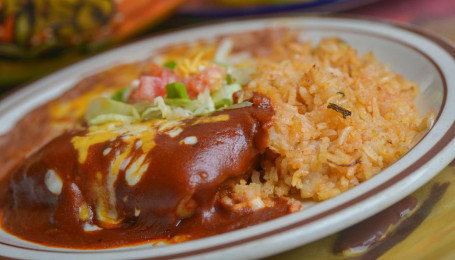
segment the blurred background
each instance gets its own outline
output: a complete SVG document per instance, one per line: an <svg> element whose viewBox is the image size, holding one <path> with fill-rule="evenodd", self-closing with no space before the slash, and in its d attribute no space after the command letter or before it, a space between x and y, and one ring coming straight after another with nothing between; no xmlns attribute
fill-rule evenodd
<svg viewBox="0 0 455 260"><path fill-rule="evenodd" d="M271 0L103 0L0 0L0 94L17 86L44 76L58 69L95 54L138 39L163 31L200 23L208 23L222 19L235 19L239 17L256 15L297 13L302 15L314 13L340 13L372 16L404 23L409 23L435 31L450 39L455 40L455 1L450 0Z"/></svg>

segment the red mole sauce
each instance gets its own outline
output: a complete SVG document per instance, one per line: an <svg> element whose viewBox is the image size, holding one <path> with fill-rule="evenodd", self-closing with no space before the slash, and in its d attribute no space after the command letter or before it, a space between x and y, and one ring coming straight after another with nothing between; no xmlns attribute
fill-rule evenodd
<svg viewBox="0 0 455 260"><path fill-rule="evenodd" d="M3 229L22 238L47 245L80 248L102 248L143 242L158 239L170 239L180 235L189 239L207 236L255 224L287 214L289 206L285 199L275 198L275 206L254 211L248 208L234 213L217 202L221 194L229 194L230 184L241 178L247 179L252 169L256 167L260 155L265 152L267 143L267 130L272 122L274 111L268 99L256 93L251 100L254 106L216 112L209 116L181 121L179 127L164 131L150 128L150 132L154 131L152 148L144 152L143 133L123 135L89 146L85 159L81 162L80 152L74 146L75 138L86 137L90 130L74 130L60 135L30 157L11 177L8 185L10 192L2 201ZM132 168L137 169L136 175L132 174Z"/></svg>
<svg viewBox="0 0 455 260"><path fill-rule="evenodd" d="M119 65L107 70L88 77L82 80L70 89L57 98L32 110L22 117L10 131L0 136L0 161L2 166L0 169L0 180L19 167L24 160L38 149L63 132L68 129L77 125L83 115L78 113L79 110L83 113L84 109L78 109L59 115L54 115L50 112L54 108L59 111L64 110L67 105L82 96L87 95L93 95L94 89L100 92L123 87L138 77L137 71L141 71L147 63L142 62L137 64L129 64ZM4 192L0 189L0 193Z"/></svg>

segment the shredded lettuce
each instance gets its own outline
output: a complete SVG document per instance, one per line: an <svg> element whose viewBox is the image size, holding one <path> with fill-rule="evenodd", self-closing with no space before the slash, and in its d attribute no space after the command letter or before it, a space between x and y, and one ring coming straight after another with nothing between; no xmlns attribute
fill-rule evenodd
<svg viewBox="0 0 455 260"><path fill-rule="evenodd" d="M245 101L245 102L234 104L230 106L225 108L225 110L234 109L246 107L249 107L253 105L253 103L248 101Z"/></svg>
<svg viewBox="0 0 455 260"><path fill-rule="evenodd" d="M170 107L165 104L164 99L160 96L154 99L154 105L159 109L161 113L161 117L163 118L167 118L167 115L170 114L171 110Z"/></svg>
<svg viewBox="0 0 455 260"><path fill-rule="evenodd" d="M154 104L148 101L140 101L138 102L137 102L133 104L132 104L139 114L141 114L146 110Z"/></svg>
<svg viewBox="0 0 455 260"><path fill-rule="evenodd" d="M179 107L192 111L196 110L200 104L196 100L184 99L164 99L165 104L166 104L172 107Z"/></svg>
<svg viewBox="0 0 455 260"><path fill-rule="evenodd" d="M148 108L141 114L141 120L146 121L154 119L161 118L162 117L162 113L159 107L157 106L152 106Z"/></svg>
<svg viewBox="0 0 455 260"><path fill-rule="evenodd" d="M89 106L87 110L85 118L89 125L102 124L104 123L117 121L124 122L135 122L140 120L140 116L136 108L132 105L113 100L109 98L99 97L92 101Z"/></svg>
<svg viewBox="0 0 455 260"><path fill-rule="evenodd" d="M113 122L119 122L130 123L139 121L137 118L129 116L122 115L120 114L101 114L87 121L89 125L98 125Z"/></svg>
<svg viewBox="0 0 455 260"><path fill-rule="evenodd" d="M231 72L231 76L234 82L235 82L242 85L247 84L251 79L251 75L254 73L256 73L256 69L253 67L246 67L240 68L230 67Z"/></svg>
<svg viewBox="0 0 455 260"><path fill-rule="evenodd" d="M205 91L199 94L196 100L198 103L199 101L199 105L197 108L194 112L194 115L199 116L203 115L208 114L215 111L215 105L213 100L211 96L210 97L210 93L209 89L205 89Z"/></svg>
<svg viewBox="0 0 455 260"><path fill-rule="evenodd" d="M178 107L174 108L173 108L169 114L168 114L166 118L169 119L175 119L188 118L193 116L194 115L191 111Z"/></svg>
<svg viewBox="0 0 455 260"><path fill-rule="evenodd" d="M217 90L213 92L211 96L215 105L215 108L220 108L227 107L233 104L233 102L232 95L236 92L242 89L240 85L236 83L234 84L226 85Z"/></svg>
<svg viewBox="0 0 455 260"><path fill-rule="evenodd" d="M143 118L147 118L149 120L154 118L175 119L190 117L194 115L193 111L177 106L173 107L166 104L165 100L161 97L157 97L154 101L155 106L145 111L142 115ZM195 107L198 105L194 105L190 104L195 101L185 100L186 103ZM182 101L184 100L179 100Z"/></svg>
<svg viewBox="0 0 455 260"><path fill-rule="evenodd" d="M219 66L224 67L227 69L229 69L229 64L224 62L215 62L215 64Z"/></svg>
<svg viewBox="0 0 455 260"><path fill-rule="evenodd" d="M240 104L233 104L233 94L242 89L240 83L227 84L210 93L210 89L206 89L198 95L196 99L190 99L186 90L186 86L182 83L175 82L166 85L166 91L167 97L166 99L160 96L155 98L153 102L142 101L132 104L126 103L132 87L126 87L121 89L116 92L109 98L100 97L92 101L86 113L86 120L89 125L103 124L110 122L134 122L151 120L156 119L177 119L210 114L217 110L222 109L238 108L252 105L248 101ZM229 74L226 81L232 83L233 79Z"/></svg>
<svg viewBox="0 0 455 260"><path fill-rule="evenodd" d="M215 54L214 60L217 62L222 63L226 62L228 56L232 50L233 46L233 43L231 39L227 38L223 40L222 40L219 45Z"/></svg>

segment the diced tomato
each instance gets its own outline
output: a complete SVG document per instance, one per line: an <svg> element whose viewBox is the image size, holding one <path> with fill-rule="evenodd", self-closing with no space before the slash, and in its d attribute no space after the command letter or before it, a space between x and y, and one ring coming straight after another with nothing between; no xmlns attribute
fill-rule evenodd
<svg viewBox="0 0 455 260"><path fill-rule="evenodd" d="M166 68L162 68L155 64L152 64L149 74L149 76L141 76L139 86L133 89L129 99L129 103L135 103L141 101L153 101L157 96L166 96L166 90L165 88L167 84L175 82L183 82L183 79L181 77L171 70Z"/></svg>
<svg viewBox="0 0 455 260"><path fill-rule="evenodd" d="M175 82L185 83L190 98L195 98L199 93L203 92L207 88L212 91L220 87L226 76L226 70L224 67L213 65L205 69L199 74L189 77L186 81L180 76L173 71L167 68L163 68L153 63L148 76L140 76L140 85L136 88L133 88L129 100L130 103L135 103L141 101L153 101L157 96L166 96L166 85Z"/></svg>
<svg viewBox="0 0 455 260"><path fill-rule="evenodd" d="M158 77L162 79L166 82L166 85L170 83L176 82L180 82L182 83L184 82L183 78L178 75L173 71L167 68L162 68L155 64L152 64L149 75L152 76Z"/></svg>
<svg viewBox="0 0 455 260"><path fill-rule="evenodd" d="M187 79L186 83L188 95L193 98L203 91L208 88L211 92L212 91L220 87L222 83L226 76L226 69L223 67L214 65L207 68L202 71L202 72Z"/></svg>
<svg viewBox="0 0 455 260"><path fill-rule="evenodd" d="M129 99L129 103L135 103L141 101L153 101L155 97L161 96L165 96L166 92L165 87L165 81L159 77L149 76L140 76L140 83L138 87L133 89L130 95Z"/></svg>

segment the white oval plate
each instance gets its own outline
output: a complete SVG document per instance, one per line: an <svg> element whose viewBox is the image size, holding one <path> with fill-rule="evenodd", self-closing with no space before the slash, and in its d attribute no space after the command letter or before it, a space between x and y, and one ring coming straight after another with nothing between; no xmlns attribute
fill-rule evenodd
<svg viewBox="0 0 455 260"><path fill-rule="evenodd" d="M356 187L334 198L323 202L308 204L300 212L247 228L215 236L179 244L157 247L147 245L101 250L72 250L46 247L21 240L0 230L0 256L34 259L123 259L127 258L168 259L183 258L206 259L245 259L262 257L288 250L331 234L358 222L380 211L408 195L433 177L455 157L455 49L445 41L421 31L397 25L355 18L326 16L294 16L290 17L250 19L193 28L153 37L102 54L62 70L31 85L9 96L0 103L0 132L5 132L27 111L57 96L83 78L98 71L106 69L114 64L140 60L160 48L170 44L192 41L203 38L208 39L224 34L235 33L274 27L302 28L301 39L317 42L321 37L334 36L341 38L360 52L373 51L377 58L384 63L390 64L392 70L418 83L422 93L417 99L417 106L422 114L434 110L437 116L433 128L414 148L398 161L376 176Z"/></svg>

